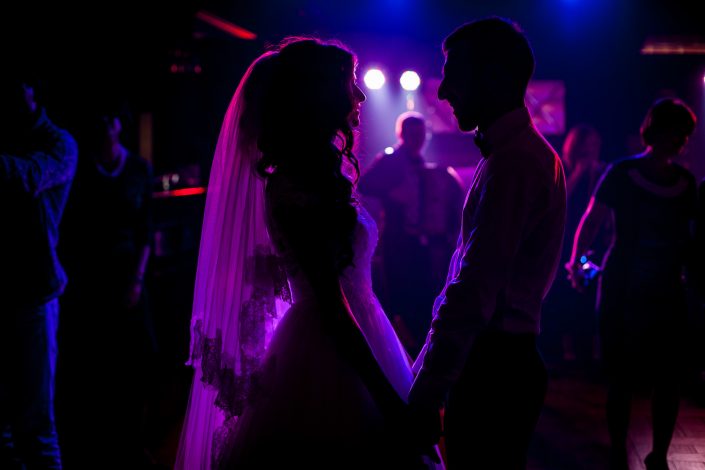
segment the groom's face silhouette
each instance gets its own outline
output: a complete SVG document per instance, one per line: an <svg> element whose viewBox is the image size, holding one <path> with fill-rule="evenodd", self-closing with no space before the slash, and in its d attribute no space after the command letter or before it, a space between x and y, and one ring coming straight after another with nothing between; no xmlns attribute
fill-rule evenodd
<svg viewBox="0 0 705 470"><path fill-rule="evenodd" d="M438 99L448 101L452 108L460 129L464 131L470 131L478 127L478 118L484 107L484 102L483 98L486 92L484 70L472 62L470 53L466 50L452 49L446 55L446 59L443 70L443 79L439 87L438 94Z"/></svg>

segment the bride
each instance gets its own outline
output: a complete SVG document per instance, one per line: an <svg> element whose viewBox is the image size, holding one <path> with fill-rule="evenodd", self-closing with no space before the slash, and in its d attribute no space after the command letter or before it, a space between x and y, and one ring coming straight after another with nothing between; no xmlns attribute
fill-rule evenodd
<svg viewBox="0 0 705 470"><path fill-rule="evenodd" d="M248 69L231 102L222 127L211 172L198 265L192 323L191 363L195 373L177 455L176 469L305 467L312 468L428 468L434 466L408 433L406 398L413 379L409 360L371 288L370 266L378 235L374 223L353 195L359 166L352 152L360 105L366 98L355 82L356 57L343 46L314 39L292 38L259 57Z"/></svg>

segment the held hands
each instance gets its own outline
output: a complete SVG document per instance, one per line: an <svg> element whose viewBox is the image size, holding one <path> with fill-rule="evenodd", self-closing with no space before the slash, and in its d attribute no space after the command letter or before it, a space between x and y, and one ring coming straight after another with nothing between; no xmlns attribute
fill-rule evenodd
<svg viewBox="0 0 705 470"><path fill-rule="evenodd" d="M440 459L434 446L439 442L442 435L442 421L441 412L442 402L441 395L436 388L432 379L426 374L420 371L410 391L408 399L409 403L408 410L409 422L408 431L413 446L423 454L429 456L435 463L440 463Z"/></svg>
<svg viewBox="0 0 705 470"><path fill-rule="evenodd" d="M429 407L420 405L410 404L408 411L409 423L407 431L410 435L410 442L413 448L422 455L427 455L434 463L440 463L440 458L435 447L440 440L442 433L442 423L440 410L434 407Z"/></svg>
<svg viewBox="0 0 705 470"><path fill-rule="evenodd" d="M440 412L437 408L418 405L408 405L396 394L397 400L387 402L384 406L386 410L386 417L392 428L392 435L397 437L402 445L415 455L427 457L436 463L440 463L440 458L435 446L439 442L441 435L441 419Z"/></svg>

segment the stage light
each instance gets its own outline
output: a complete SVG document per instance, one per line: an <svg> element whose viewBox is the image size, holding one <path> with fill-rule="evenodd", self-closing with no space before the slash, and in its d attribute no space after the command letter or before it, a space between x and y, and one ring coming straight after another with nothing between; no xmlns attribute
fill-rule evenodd
<svg viewBox="0 0 705 470"><path fill-rule="evenodd" d="M400 78L400 83L403 89L409 91L414 91L419 87L420 83L420 77L416 72L408 70L410 71L404 71Z"/></svg>
<svg viewBox="0 0 705 470"><path fill-rule="evenodd" d="M364 76L364 82L368 89L376 90L382 88L385 82L385 78L383 72L378 69L369 69Z"/></svg>
<svg viewBox="0 0 705 470"><path fill-rule="evenodd" d="M394 153L394 148L392 147L387 147L384 149L384 153L388 155L390 155Z"/></svg>

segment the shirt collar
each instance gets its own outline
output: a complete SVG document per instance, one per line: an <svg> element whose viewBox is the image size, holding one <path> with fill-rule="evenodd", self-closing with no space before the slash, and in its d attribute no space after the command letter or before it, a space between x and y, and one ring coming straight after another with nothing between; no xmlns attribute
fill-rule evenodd
<svg viewBox="0 0 705 470"><path fill-rule="evenodd" d="M99 173L105 176L112 178L119 176L122 172L125 166L126 160L129 152L123 151L120 156L120 160L115 168L111 171L106 169L98 162L96 162L96 167Z"/></svg>
<svg viewBox="0 0 705 470"><path fill-rule="evenodd" d="M515 136L527 128L532 127L532 121L527 107L521 107L506 113L493 123L485 133L476 132L476 139L482 140L482 145L488 149L485 153L489 154L493 154L508 142Z"/></svg>

